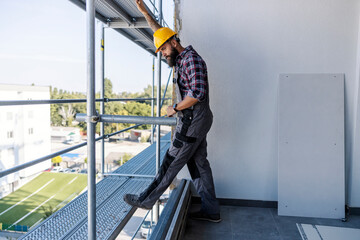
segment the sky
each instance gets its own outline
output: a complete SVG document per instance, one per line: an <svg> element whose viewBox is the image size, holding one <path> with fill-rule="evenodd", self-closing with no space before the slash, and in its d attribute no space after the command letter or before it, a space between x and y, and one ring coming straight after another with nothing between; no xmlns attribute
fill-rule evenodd
<svg viewBox="0 0 360 240"><path fill-rule="evenodd" d="M84 11L69 1L65 0L0 0L0 84L12 84L50 86L70 91L86 92L86 15ZM137 92L142 91L147 85L152 83L152 65L153 59L152 55L118 33L111 29L105 29L105 76L113 82L113 91L117 93L122 91ZM96 78L96 91L100 90L99 62L100 58L100 43L101 23L96 21L97 40L96 45L97 59ZM163 15L169 26L173 26L173 0L163 0ZM169 75L170 69L166 64L162 64L162 84L166 83Z"/></svg>

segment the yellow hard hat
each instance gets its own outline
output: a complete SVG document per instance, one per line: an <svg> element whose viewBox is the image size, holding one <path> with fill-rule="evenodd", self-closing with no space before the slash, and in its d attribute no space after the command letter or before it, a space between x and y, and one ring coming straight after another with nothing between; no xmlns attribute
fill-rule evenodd
<svg viewBox="0 0 360 240"><path fill-rule="evenodd" d="M169 39L173 36L176 35L176 32L175 32L169 28L165 27L163 27L154 32L153 36L154 38L154 44L156 48L155 54L156 53L158 52L160 47Z"/></svg>

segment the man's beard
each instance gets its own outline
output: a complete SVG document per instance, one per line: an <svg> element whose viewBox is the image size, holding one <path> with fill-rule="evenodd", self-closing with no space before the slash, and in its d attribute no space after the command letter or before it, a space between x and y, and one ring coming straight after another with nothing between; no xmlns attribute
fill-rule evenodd
<svg viewBox="0 0 360 240"><path fill-rule="evenodd" d="M166 58L166 60L169 66L171 67L175 66L176 62L176 58L179 54L179 53L176 48L172 47L171 48L171 52L168 58Z"/></svg>

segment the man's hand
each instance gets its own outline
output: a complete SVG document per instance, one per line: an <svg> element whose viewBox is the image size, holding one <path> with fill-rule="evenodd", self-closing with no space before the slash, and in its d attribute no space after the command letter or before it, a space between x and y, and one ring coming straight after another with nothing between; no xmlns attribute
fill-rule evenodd
<svg viewBox="0 0 360 240"><path fill-rule="evenodd" d="M173 107L174 106L168 106L167 111L167 116L170 117L171 117L176 114L176 112Z"/></svg>
<svg viewBox="0 0 360 240"><path fill-rule="evenodd" d="M148 13L146 8L143 2L143 0L135 0L137 7L142 14L144 15Z"/></svg>

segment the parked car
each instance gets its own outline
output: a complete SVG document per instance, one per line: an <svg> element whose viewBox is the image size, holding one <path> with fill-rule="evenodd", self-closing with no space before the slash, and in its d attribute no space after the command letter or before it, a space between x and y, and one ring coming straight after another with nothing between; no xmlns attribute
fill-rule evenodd
<svg viewBox="0 0 360 240"><path fill-rule="evenodd" d="M69 168L67 168L63 170L64 173L68 173L73 169Z"/></svg>
<svg viewBox="0 0 360 240"><path fill-rule="evenodd" d="M70 173L79 173L80 169L77 167L73 168L70 170Z"/></svg>
<svg viewBox="0 0 360 240"><path fill-rule="evenodd" d="M167 202L169 198L169 194L162 194L164 195L160 196L159 201L162 206L166 206L165 205Z"/></svg>
<svg viewBox="0 0 360 240"><path fill-rule="evenodd" d="M53 168L51 167L52 168L48 168L43 171L45 172L51 172Z"/></svg>
<svg viewBox="0 0 360 240"><path fill-rule="evenodd" d="M55 167L50 171L53 172L59 172L63 171L63 168L61 167Z"/></svg>
<svg viewBox="0 0 360 240"><path fill-rule="evenodd" d="M81 169L79 173L82 174L87 174L87 169L82 169L82 171Z"/></svg>
<svg viewBox="0 0 360 240"><path fill-rule="evenodd" d="M153 221L151 226L151 221L147 220L145 221L144 221L141 227L139 232L140 232L141 237L146 238L147 238L147 237L149 233L150 230L151 232L155 226L155 222ZM150 229L151 227L151 230Z"/></svg>

